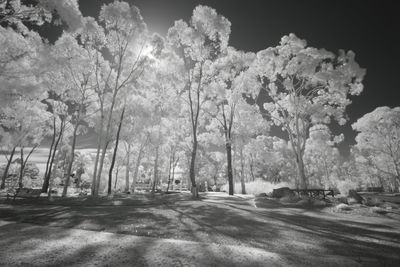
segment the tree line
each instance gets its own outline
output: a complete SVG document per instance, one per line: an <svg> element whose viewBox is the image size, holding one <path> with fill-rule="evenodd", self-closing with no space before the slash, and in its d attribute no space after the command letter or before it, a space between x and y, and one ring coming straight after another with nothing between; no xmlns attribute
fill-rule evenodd
<svg viewBox="0 0 400 267"><path fill-rule="evenodd" d="M351 103L350 97L359 95L363 90L362 82L366 71L357 64L354 52L341 50L336 53L308 46L306 41L293 34L284 35L278 44L255 53L237 50L228 43L231 30L230 21L210 7L198 5L189 21L176 20L165 37L150 32L137 7L119 0L102 6L98 18L83 17L75 0L37 0L28 5L21 1L8 1L0 5L0 44L3 49L0 53L1 113L0 141L7 155L7 161L2 174L1 188L4 188L13 160L19 152L20 162L18 186L23 187L25 165L36 148L45 140L51 141L45 171L41 180L43 192L49 192L57 177L63 182L63 196L67 195L72 175L81 185L83 175L94 197L105 191L110 195L117 187L128 193L134 191L136 182L144 177L151 180L153 192L163 179L171 187L178 168L187 177L193 196L197 196L200 182L217 185L229 181L229 194L233 194L234 181L239 180L244 194L246 182L259 178L273 182L287 181L297 188L318 187L335 187L340 182L351 181L359 185L377 185L398 190L400 179L400 109L381 107L365 115L352 125L359 134L348 158L341 156L337 147L344 135L334 136L329 128L333 122L343 126L348 120L345 108ZM62 23L64 31L54 43L49 43L35 30L44 23ZM97 137L94 154L83 154L77 151L77 140L89 132ZM120 170L125 172L125 181L118 180Z"/></svg>

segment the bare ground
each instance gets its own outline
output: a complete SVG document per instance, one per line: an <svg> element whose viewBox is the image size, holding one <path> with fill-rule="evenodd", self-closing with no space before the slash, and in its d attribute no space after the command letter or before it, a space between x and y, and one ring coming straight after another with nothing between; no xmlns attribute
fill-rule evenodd
<svg viewBox="0 0 400 267"><path fill-rule="evenodd" d="M143 266L351 266L400 266L400 221L386 215L368 216L357 214L335 213L329 208L295 207L264 198L251 198L238 196L230 197L223 194L203 194L201 200L191 200L189 194L117 196L110 200L106 198L100 199L81 198L71 199L55 199L52 203L46 199L30 200L2 201L0 205L0 266Z"/></svg>

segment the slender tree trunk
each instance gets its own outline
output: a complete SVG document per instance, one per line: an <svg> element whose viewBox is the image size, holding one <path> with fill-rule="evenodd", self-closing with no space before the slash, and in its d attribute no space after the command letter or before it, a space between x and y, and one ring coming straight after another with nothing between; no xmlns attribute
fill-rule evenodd
<svg viewBox="0 0 400 267"><path fill-rule="evenodd" d="M141 161L141 160L143 156L143 152L145 144L146 143L148 139L146 139L145 143L142 144L139 150L139 151L136 162L133 176L133 180L131 186L131 191L134 192L137 179L137 177Z"/></svg>
<svg viewBox="0 0 400 267"><path fill-rule="evenodd" d="M114 191L116 191L117 182L118 180L119 168L117 168L116 171L115 178L114 187Z"/></svg>
<svg viewBox="0 0 400 267"><path fill-rule="evenodd" d="M50 161L51 161L51 157L53 152L54 146L56 139L57 132L56 125L56 119L53 115L53 133L52 138L51 145L49 149L49 152L46 164L46 167L44 177L44 182L42 187L42 191L44 194L47 190L48 189L46 187L46 191L43 191L45 186L44 186L46 182L48 174ZM48 181L47 183L47 187L48 187Z"/></svg>
<svg viewBox="0 0 400 267"><path fill-rule="evenodd" d="M232 168L232 151L231 144L228 140L226 143L227 162L228 179L229 189L229 195L233 195L234 193L233 175Z"/></svg>
<svg viewBox="0 0 400 267"><path fill-rule="evenodd" d="M42 188L42 192L45 193L49 190L48 189L51 177L53 162L54 164L54 160L57 150L58 146L62 137L64 131L65 125L64 121L62 121L61 124L60 131L56 141L54 145L53 150L50 161L49 165L48 170L45 177Z"/></svg>
<svg viewBox="0 0 400 267"><path fill-rule="evenodd" d="M11 165L14 154L15 154L16 146L14 146L10 154L10 156L7 162L7 163L6 167L2 176L2 179L0 189L4 189L5 187L5 183L7 176L8 178L8 173L10 166Z"/></svg>
<svg viewBox="0 0 400 267"><path fill-rule="evenodd" d="M152 193L156 192L155 191L156 184L158 180L158 165L159 151L159 147L157 144L156 151L154 166L153 180Z"/></svg>
<svg viewBox="0 0 400 267"><path fill-rule="evenodd" d="M81 108L80 108L76 124L75 125L72 138L72 142L70 158L68 164L67 169L64 186L63 190L62 197L66 197L67 196L67 192L70 180L70 178L72 171L72 167L74 159L75 154L75 150L76 142L77 132L79 125L80 116Z"/></svg>
<svg viewBox="0 0 400 267"><path fill-rule="evenodd" d="M198 196L198 190L196 186L195 173L195 163L197 152L197 147L198 145L197 138L195 135L193 142L192 150L191 154L190 167L189 175L191 184L191 188L192 196L195 198L199 197Z"/></svg>
<svg viewBox="0 0 400 267"><path fill-rule="evenodd" d="M38 145L34 145L28 154L25 160L24 159L24 155L23 151L24 147L21 147L20 153L21 157L21 162L20 175L18 184L19 188L22 188L23 186L23 177L26 164L28 161L34 150L35 150Z"/></svg>
<svg viewBox="0 0 400 267"><path fill-rule="evenodd" d="M102 132L100 132L98 136L97 145L96 155L94 167L92 180L91 191L92 196L98 195L97 194L96 186L97 184L97 172L100 155L101 144L102 140L101 135L102 137ZM100 131L102 131L102 123L101 121Z"/></svg>
<svg viewBox="0 0 400 267"><path fill-rule="evenodd" d="M253 157L251 156L249 164L251 177L252 177L252 181L255 181L254 168L254 164Z"/></svg>
<svg viewBox="0 0 400 267"><path fill-rule="evenodd" d="M53 173L56 173L57 169L59 164L60 158L57 154L57 152L57 150L55 150L53 154L53 161L55 157L56 159L56 161L53 166ZM49 176L49 186L48 193L48 197L50 200L52 196L51 195L52 188L54 185L54 179L51 179L51 176ZM63 136L64 135L60 133L60 142L62 142ZM57 156L56 158L56 154Z"/></svg>
<svg viewBox="0 0 400 267"><path fill-rule="evenodd" d="M169 159L169 163L168 176L168 180L166 192L170 191L169 190L170 185L171 181L172 167L174 160L174 152L172 151Z"/></svg>
<svg viewBox="0 0 400 267"><path fill-rule="evenodd" d="M125 190L124 190L127 194L129 191L129 172L130 158L131 144L128 144L127 153L126 165L125 174Z"/></svg>
<svg viewBox="0 0 400 267"><path fill-rule="evenodd" d="M24 166L25 168L24 163L24 156L23 149L24 149L21 145L20 152L20 157L21 161L20 166L21 164L20 169L20 173L18 182L18 186L19 188L23 188L23 182Z"/></svg>
<svg viewBox="0 0 400 267"><path fill-rule="evenodd" d="M241 146L240 151L240 155L241 171L241 190L242 194L246 194L245 181L245 177L244 162L243 153L243 149Z"/></svg>
<svg viewBox="0 0 400 267"><path fill-rule="evenodd" d="M98 193L100 186L102 171L103 169L105 156L107 152L107 148L109 143L109 138L110 134L112 117L114 109L116 99L118 92L117 87L118 89L118 82L120 74L120 70L119 68L117 75L115 87L113 91L113 95L112 97L110 109L108 114L107 123L105 131L105 139L103 144L101 157L100 159L100 163L96 185L96 190L95 194L98 195Z"/></svg>
<svg viewBox="0 0 400 267"><path fill-rule="evenodd" d="M121 113L119 124L118 126L116 140L113 155L111 165L109 171L108 191L108 195L111 195L112 187L112 172L115 165L115 162L118 149L120 134L121 129L123 121L125 110L125 104Z"/></svg>
<svg viewBox="0 0 400 267"><path fill-rule="evenodd" d="M172 179L171 177L172 184L173 186L174 182L175 170L178 163L179 157L178 158L173 164L172 173Z"/></svg>
<svg viewBox="0 0 400 267"><path fill-rule="evenodd" d="M105 140L105 144L104 142L103 145L101 149L101 155L99 163L99 168L97 174L96 185L95 192L95 196L98 196L101 182L101 179L103 168L105 156L107 152L107 148L109 144L109 141Z"/></svg>

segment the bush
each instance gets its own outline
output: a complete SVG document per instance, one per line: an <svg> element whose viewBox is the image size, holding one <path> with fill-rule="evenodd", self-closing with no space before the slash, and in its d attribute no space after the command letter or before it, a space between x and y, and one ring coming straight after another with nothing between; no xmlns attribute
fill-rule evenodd
<svg viewBox="0 0 400 267"><path fill-rule="evenodd" d="M300 197L296 195L291 195L293 196L285 196L281 198L280 197L280 202L283 203L296 203L302 199Z"/></svg>
<svg viewBox="0 0 400 267"><path fill-rule="evenodd" d="M246 190L246 194L249 194L258 195L262 193L267 193L265 194L271 193L274 189L282 187L289 187L291 186L287 183L281 183L275 184L261 180L262 179L257 179L254 181L245 183ZM235 183L234 186L234 193L237 194L241 194L241 183ZM221 191L225 191L228 192L229 188L228 184L226 184L221 187Z"/></svg>
<svg viewBox="0 0 400 267"><path fill-rule="evenodd" d="M385 214L388 212L384 209L379 207L373 207L369 209L372 211L371 212L379 214Z"/></svg>
<svg viewBox="0 0 400 267"><path fill-rule="evenodd" d="M357 188L357 184L354 182L349 180L346 180L342 181L338 181L336 185L337 188L342 196L348 196L349 190L355 190Z"/></svg>
<svg viewBox="0 0 400 267"><path fill-rule="evenodd" d="M343 203L338 205L335 207L336 212L337 211L344 211L342 210L347 211L351 210L353 209L346 204Z"/></svg>

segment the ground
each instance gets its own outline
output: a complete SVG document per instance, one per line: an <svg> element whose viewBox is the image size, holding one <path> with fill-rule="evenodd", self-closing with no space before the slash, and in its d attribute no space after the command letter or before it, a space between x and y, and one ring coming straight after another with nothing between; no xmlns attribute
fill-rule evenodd
<svg viewBox="0 0 400 267"><path fill-rule="evenodd" d="M0 266L189 266L400 266L400 224L397 217L377 214L368 215L345 212L334 212L331 207L319 207L287 205L264 197L256 198L249 196L228 196L223 193L203 193L200 200L192 200L189 193L181 193L166 195L153 195L116 196L112 199L77 198L64 200L55 198L51 203L46 199L32 200L28 199L0 201Z"/></svg>

